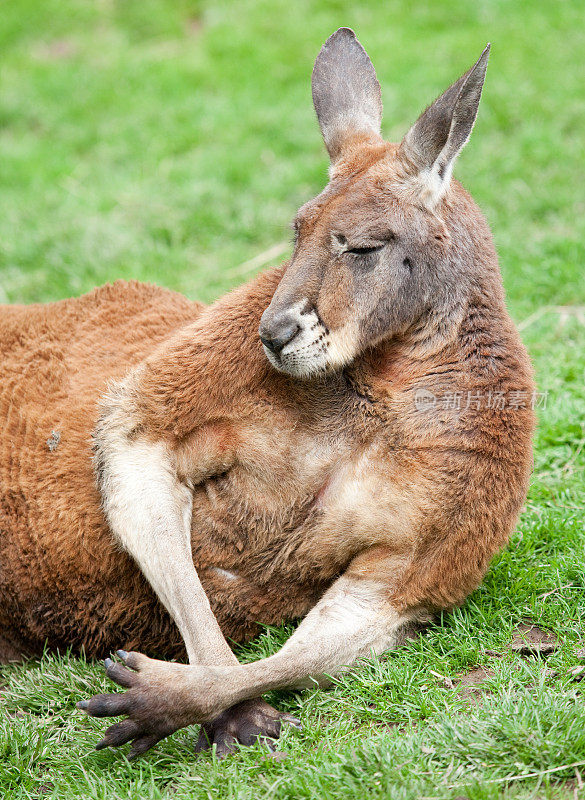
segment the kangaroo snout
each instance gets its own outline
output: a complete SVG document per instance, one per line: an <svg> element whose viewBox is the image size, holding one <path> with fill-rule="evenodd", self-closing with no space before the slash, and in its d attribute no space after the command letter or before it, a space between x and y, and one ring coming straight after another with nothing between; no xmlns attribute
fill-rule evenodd
<svg viewBox="0 0 585 800"><path fill-rule="evenodd" d="M276 355L280 354L284 347L292 341L301 329L297 316L289 311L282 311L274 313L269 306L262 316L259 331L260 340L265 347L272 353Z"/></svg>
<svg viewBox="0 0 585 800"><path fill-rule="evenodd" d="M291 305L282 301L269 305L262 315L259 328L259 335L266 355L271 364L278 370L299 378L305 378L327 370L327 330L319 318L315 310L308 308L308 302L305 298Z"/></svg>

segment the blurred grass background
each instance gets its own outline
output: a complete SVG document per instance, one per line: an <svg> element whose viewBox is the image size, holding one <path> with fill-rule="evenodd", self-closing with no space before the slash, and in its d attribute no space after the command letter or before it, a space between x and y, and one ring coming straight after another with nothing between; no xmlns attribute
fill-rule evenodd
<svg viewBox="0 0 585 800"><path fill-rule="evenodd" d="M287 252L288 224L298 206L320 190L326 180L327 163L311 104L309 75L320 45L340 24L353 27L371 56L383 88L385 137L397 141L424 106L473 63L488 40L492 53L477 125L455 171L488 215L498 248L510 308L530 349L545 400L536 441L535 470L526 510L510 546L496 561L485 582L466 604L419 641L345 679L332 691L277 699L304 719L305 733L286 737L287 761L263 762L258 747L219 765L211 756L193 759L194 730L184 731L132 766L117 753L90 751L105 724L76 716L73 701L107 686L99 667L71 658L53 658L1 671L0 689L0 788L8 798L129 797L414 798L583 797L573 762L585 762L583 698L570 676L585 630L584 474L585 464L585 30L583 0L398 1L268 0L24 0L2 3L0 19L0 302L38 302L79 294L118 277L153 281L209 302L253 272L247 262L268 251ZM464 705L427 671L453 675L482 661L484 648L504 648L515 624L525 618L554 631L563 645L547 665L509 654L491 665L495 672L485 703ZM240 654L250 659L274 650L286 633L274 630Z"/></svg>
<svg viewBox="0 0 585 800"><path fill-rule="evenodd" d="M425 105L473 63L489 39L493 49L477 127L456 171L486 212L495 233L512 308L519 315L542 303L573 304L583 292L583 276L573 265L585 262L585 195L582 184L585 163L584 10L582 2L526 2L502 0L405 3L259 0L238 2L139 0L23 0L3 5L0 32L2 62L0 235L1 249L0 279L5 301L41 301L77 294L120 276L155 281L209 301L233 284L224 272L288 236L287 225L297 206L321 189L326 176L326 159L311 104L310 77L313 61L323 40L341 23L354 27L371 55L382 85L385 111L384 134L398 140Z"/></svg>

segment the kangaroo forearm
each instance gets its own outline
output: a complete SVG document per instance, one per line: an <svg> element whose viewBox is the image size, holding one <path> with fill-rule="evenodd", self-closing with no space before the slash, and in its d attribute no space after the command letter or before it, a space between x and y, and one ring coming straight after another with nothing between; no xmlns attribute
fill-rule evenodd
<svg viewBox="0 0 585 800"><path fill-rule="evenodd" d="M170 446L162 441L152 441L144 436L136 436L132 403L125 407L126 395L122 394L107 399L104 412L94 435L98 484L101 492L103 509L114 537L131 555L177 625L185 643L190 663L210 665L237 664L237 660L223 636L193 564L191 542L192 490L178 477L176 460Z"/></svg>
<svg viewBox="0 0 585 800"><path fill-rule="evenodd" d="M272 690L310 684L321 684L325 676L331 675L352 664L358 658L382 652L394 644L398 629L406 619L396 613L386 600L384 586L373 581L355 580L343 577L327 592L320 602L307 616L293 635L277 654L265 659L221 671L224 696L223 703L230 705Z"/></svg>
<svg viewBox="0 0 585 800"><path fill-rule="evenodd" d="M81 706L90 714L100 716L127 713L134 730L145 731L150 737L155 730L157 737L194 723L207 723L217 719L227 709L257 697L268 690L291 687L309 679L318 679L352 664L359 657L380 653L396 644L401 625L409 620L408 615L398 613L388 602L388 586L382 581L346 576L335 582L281 650L271 657L246 665L186 665L152 660L138 653L121 653L127 668L112 662L106 665L108 675L131 691L124 694L98 695ZM108 743L120 733L125 733L124 722L113 728Z"/></svg>
<svg viewBox="0 0 585 800"><path fill-rule="evenodd" d="M184 539L179 528L163 527L159 529L142 530L140 537L134 538L126 530L124 544L140 564L143 573L176 623L184 641L190 663L205 665L230 665L239 664L223 635L211 608L209 600L194 568L189 544Z"/></svg>
<svg viewBox="0 0 585 800"><path fill-rule="evenodd" d="M185 643L190 664L195 664L212 666L235 665L239 663L237 659L223 635L211 608L207 597L198 580L183 574L180 585L180 591L175 592L170 604L169 610L179 627Z"/></svg>

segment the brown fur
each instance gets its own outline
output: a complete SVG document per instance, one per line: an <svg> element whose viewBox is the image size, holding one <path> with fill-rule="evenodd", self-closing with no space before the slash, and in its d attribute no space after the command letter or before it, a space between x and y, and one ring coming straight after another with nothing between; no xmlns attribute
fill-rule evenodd
<svg viewBox="0 0 585 800"><path fill-rule="evenodd" d="M378 135L356 132L343 139L327 115L334 161L330 186L298 212L296 248L290 263L266 272L207 308L158 287L119 282L78 298L44 306L1 308L0 418L0 658L69 646L95 656L119 646L172 656L182 650L179 634L136 566L114 541L102 513L91 462L91 435L109 426L108 410L97 405L108 384L135 370L110 395L133 423L129 436L168 443L180 479L193 487L191 538L194 564L225 636L241 642L265 624L305 615L340 574L383 582L389 606L411 619L417 612L452 608L479 584L493 555L506 543L524 499L530 470L533 415L528 402L523 408L485 406L488 394L520 392L529 400L534 385L527 355L506 311L497 260L487 225L469 195L453 180L435 209L417 201L411 173L417 142L415 129L410 150L383 142ZM343 353L355 353L342 368L300 379L270 366L257 332L295 302L307 302ZM389 299L392 283L375 284L372 268L361 273L333 246L348 230L360 248L390 225L395 233L389 255L380 256L389 269L415 261L419 283ZM417 391L482 395L482 407L416 409ZM366 120L376 117L379 102L370 77ZM317 71L316 87L321 92L327 80ZM362 300L371 306L369 314L358 314ZM97 450L96 472L106 469ZM325 99L319 98L324 115L330 113Z"/></svg>
<svg viewBox="0 0 585 800"><path fill-rule="evenodd" d="M404 487L398 501L408 502L421 480L426 484L425 509L428 515L415 542L407 542L413 559L392 595L401 606L426 605L442 609L460 602L479 583L493 554L505 543L523 500L530 468L531 410L465 411L458 420L430 418L412 407L413 391L417 385L462 391L532 391L529 364L502 304L483 306L481 292L461 324L458 339L443 352L425 358L405 343L392 342L370 350L342 375L308 387L270 369L256 336L259 319L283 273L275 269L203 311L200 306L156 287L117 283L77 299L44 306L1 309L0 333L3 349L0 408L4 422L1 455L0 613L3 636L26 653L39 653L46 640L51 647L84 647L89 655L103 655L118 645L171 655L181 648L177 632L133 563L112 541L101 513L91 465L90 437L98 415L97 402L108 383L145 358L147 365L140 398L145 427L153 437L166 436L188 462L207 448L239 451L249 462L266 460L266 485L255 491L256 475L222 476L212 477L197 490L193 521L194 560L225 635L240 641L257 632L256 622L274 623L304 614L356 553L373 546L370 569L379 572L395 557L395 544L381 557L378 542L344 542L344 531L335 529L330 540L313 541L310 521L317 513L315 499L328 476L309 486L298 486L286 467L295 457L295 429L322 436L355 453L371 436L383 434L379 465L389 486ZM241 577L237 595L208 566L237 569ZM60 432L60 443L52 453L46 442L53 430ZM212 514L206 504L210 491L220 500ZM396 538L389 518L387 537ZM364 556L351 569L363 570Z"/></svg>
<svg viewBox="0 0 585 800"><path fill-rule="evenodd" d="M51 648L84 647L89 655L105 654L118 641L141 643L147 637L149 649L178 650L179 637L134 564L113 542L102 515L91 460L91 433L98 416L97 403L109 380L119 378L171 333L198 316L202 307L166 290L142 284L117 282L79 298L42 306L0 308L1 375L0 380L0 414L2 421L0 459L0 632L13 645L12 651L2 650L10 658L17 652L39 655L46 641ZM46 443L53 430L60 434L60 442L52 452Z"/></svg>

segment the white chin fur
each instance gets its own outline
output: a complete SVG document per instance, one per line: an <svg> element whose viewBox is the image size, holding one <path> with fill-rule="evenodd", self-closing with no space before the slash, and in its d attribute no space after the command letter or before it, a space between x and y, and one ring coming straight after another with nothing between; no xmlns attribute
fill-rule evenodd
<svg viewBox="0 0 585 800"><path fill-rule="evenodd" d="M276 355L264 346L265 353L269 361L277 370L299 378L307 378L342 368L350 363L357 353L355 327L347 325L335 332L328 331L319 318L315 311L300 313L307 306L304 300L292 309L296 316L300 330L291 342L283 348L280 354Z"/></svg>

